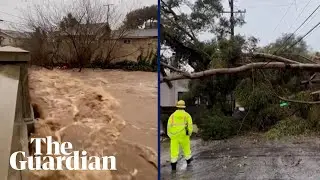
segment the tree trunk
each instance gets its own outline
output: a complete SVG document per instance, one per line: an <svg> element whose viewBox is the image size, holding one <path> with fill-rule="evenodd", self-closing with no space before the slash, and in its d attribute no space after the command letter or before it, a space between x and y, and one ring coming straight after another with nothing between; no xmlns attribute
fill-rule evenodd
<svg viewBox="0 0 320 180"><path fill-rule="evenodd" d="M172 81L182 79L198 79L204 77L210 76L214 76L220 74L234 74L254 69L288 69L307 70L316 71L320 72L320 64L301 64L303 63L295 64L289 64L281 62L272 62L268 63L264 62L259 62L255 63L251 63L241 66L233 68L229 68L211 69L204 71L194 73L190 73L181 75L174 75L165 77L160 80L160 83L163 83L165 81Z"/></svg>

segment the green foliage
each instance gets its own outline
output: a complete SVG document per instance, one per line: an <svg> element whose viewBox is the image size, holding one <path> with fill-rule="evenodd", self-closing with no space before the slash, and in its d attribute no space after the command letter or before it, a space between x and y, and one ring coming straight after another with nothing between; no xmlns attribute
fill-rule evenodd
<svg viewBox="0 0 320 180"><path fill-rule="evenodd" d="M311 128L315 130L315 131L319 131L320 129L320 118L319 120L320 114L320 105L314 105L310 107L308 113L308 118L307 118L309 122Z"/></svg>
<svg viewBox="0 0 320 180"><path fill-rule="evenodd" d="M211 109L206 112L205 112L201 118L201 122L199 122L198 126L201 130L200 135L201 133L201 137L205 140L214 139L225 139L230 137L236 134L239 127L239 122L238 122L234 120L230 117L223 115L223 113L215 109Z"/></svg>
<svg viewBox="0 0 320 180"><path fill-rule="evenodd" d="M157 68L155 65L155 67L151 65L149 61L148 62L144 61L132 62L134 61L122 61L115 63L111 63L106 67L104 68L109 69L120 69L130 71L141 71L156 72Z"/></svg>
<svg viewBox="0 0 320 180"><path fill-rule="evenodd" d="M151 5L153 6L149 6L134 10L128 13L124 22L124 26L127 28L135 29L140 27L141 26L146 22L149 21L153 22L157 20L157 5ZM156 27L151 27L154 28Z"/></svg>
<svg viewBox="0 0 320 180"><path fill-rule="evenodd" d="M283 34L282 36L277 39L276 40L276 41L263 48L263 51L267 52L270 51L273 53L277 51L277 54L281 55L286 56L289 54L299 54L304 55L302 54L307 54L308 50L308 49L307 45L305 41L301 41L294 46L292 47L290 46L296 43L301 37L295 35L289 34Z"/></svg>
<svg viewBox="0 0 320 180"><path fill-rule="evenodd" d="M201 97L203 104L208 104L208 111L200 119L203 124L198 124L202 132L203 138L207 139L216 138L225 138L232 135L237 131L232 126L238 122L231 121L229 112L233 110L228 102L228 95L235 94L237 101L248 110L247 116L243 122L243 131L258 130L268 130L274 126L276 127L268 132L272 135L276 134L291 134L284 131L292 131L293 134L304 132L305 126L304 122L307 122L307 127L310 129L320 126L317 119L317 107L305 104L291 103L286 107L280 107L280 100L278 96L291 97L288 99L305 100L312 100L305 88L307 87L300 86L300 81L310 78L310 74L300 71L287 69L277 70L254 70L242 73L229 75L217 75L213 77L208 77L197 80L192 80L189 85L189 91L185 97L186 103L193 103L196 98ZM274 42L265 47L261 48L257 47L258 40L254 37L244 37L236 34L233 38L229 38L230 32L230 21L219 13L224 9L220 1L209 1L205 0L187 1L164 0L161 11L168 16L163 17L162 37L161 42L165 45L169 46L175 51L176 55L174 60L176 64L188 63L193 67L196 72L214 68L228 68L237 66L241 63L256 62L268 62L270 59L252 59L242 58L242 52L254 52L258 51L272 53L300 62L305 62L305 58L300 57L310 53L304 40L291 47L300 37L290 34L285 34ZM193 35L206 31L213 32L216 36L209 41L205 42L200 41ZM187 3L191 10L191 14L182 13L177 15L170 13L172 9L179 7ZM244 24L243 17L236 17L236 26L240 26ZM293 123L299 123L296 128ZM214 106L215 112L211 111ZM295 117L297 119L289 119Z"/></svg>
<svg viewBox="0 0 320 180"><path fill-rule="evenodd" d="M293 103L291 106L292 109L296 110L294 114L302 118L307 119L308 117L309 112L311 105L307 104L299 103ZM306 91L302 91L302 92L297 93L293 98L297 100L308 101L312 101L312 97L310 96L310 92Z"/></svg>
<svg viewBox="0 0 320 180"><path fill-rule="evenodd" d="M155 54L151 52L145 56L144 57L142 53L137 60L137 62L127 60L121 61L114 63L106 63L103 61L99 60L93 61L90 65L90 67L94 68L111 69L120 69L130 71L141 71L156 72L157 70L157 56L153 55Z"/></svg>
<svg viewBox="0 0 320 180"><path fill-rule="evenodd" d="M279 122L265 134L267 138L272 139L276 139L280 138L284 136L289 136L300 135L308 132L309 126L308 128L308 124L305 119L300 118L295 116L289 118L287 118Z"/></svg>

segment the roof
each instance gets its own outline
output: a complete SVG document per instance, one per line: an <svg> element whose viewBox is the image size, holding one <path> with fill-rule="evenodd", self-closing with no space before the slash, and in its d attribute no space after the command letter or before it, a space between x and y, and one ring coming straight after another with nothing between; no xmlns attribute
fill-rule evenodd
<svg viewBox="0 0 320 180"><path fill-rule="evenodd" d="M28 38L29 36L29 34L25 32L22 32L10 30L6 30L0 29L0 33L1 32L7 35L8 36L12 37L13 38Z"/></svg>
<svg viewBox="0 0 320 180"><path fill-rule="evenodd" d="M139 38L154 37L158 37L158 29L135 29L137 30L132 30L127 33L126 38Z"/></svg>
<svg viewBox="0 0 320 180"><path fill-rule="evenodd" d="M15 52L24 53L28 53L29 51L24 50L20 48L9 46L2 46L4 47L0 47L0 52Z"/></svg>

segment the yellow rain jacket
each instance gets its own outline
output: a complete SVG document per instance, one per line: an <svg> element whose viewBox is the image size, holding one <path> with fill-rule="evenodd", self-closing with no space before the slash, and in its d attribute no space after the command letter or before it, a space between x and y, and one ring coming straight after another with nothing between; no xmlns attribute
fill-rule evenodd
<svg viewBox="0 0 320 180"><path fill-rule="evenodd" d="M190 137L192 133L193 129L192 119L190 115L190 114L183 110L177 110L169 117L168 122L167 129L167 133L170 138L170 147L171 163L176 163L178 159L179 155L179 146L181 146L183 151L184 156L186 160L190 160L191 156Z"/></svg>

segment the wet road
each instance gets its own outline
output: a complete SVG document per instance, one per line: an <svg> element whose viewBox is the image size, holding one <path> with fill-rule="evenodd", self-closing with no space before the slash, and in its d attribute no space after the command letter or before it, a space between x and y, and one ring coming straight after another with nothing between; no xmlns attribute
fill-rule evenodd
<svg viewBox="0 0 320 180"><path fill-rule="evenodd" d="M193 165L189 167L186 166L186 162L182 159L178 162L177 172L172 174L169 159L169 146L168 142L162 143L161 156L161 179L166 180L170 179L175 180L212 180L216 179L249 180L258 180L275 179L279 180L290 179L295 179L299 180L303 179L320 180L320 142L319 138L309 138L287 139L279 141L269 141L250 138L248 139L243 137L231 139L227 141L216 141L204 144L199 140L193 140L192 145L194 157Z"/></svg>

